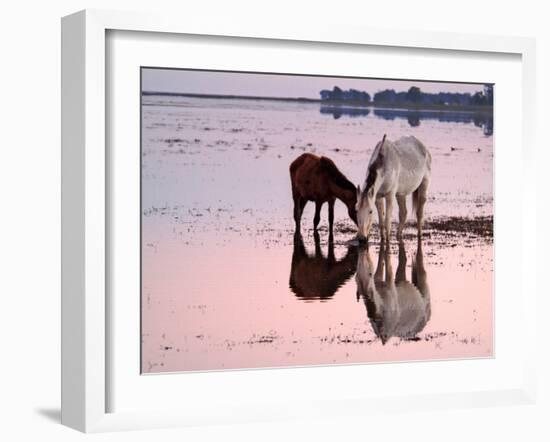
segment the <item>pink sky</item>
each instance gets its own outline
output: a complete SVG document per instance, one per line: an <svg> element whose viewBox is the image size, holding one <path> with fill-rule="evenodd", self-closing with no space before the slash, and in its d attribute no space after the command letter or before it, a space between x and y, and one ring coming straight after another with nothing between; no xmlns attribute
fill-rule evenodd
<svg viewBox="0 0 550 442"><path fill-rule="evenodd" d="M431 93L444 92L468 92L472 93L483 90L483 84L422 81L375 79L367 79L267 74L180 70L171 69L143 68L142 73L142 90L149 91L235 95L319 98L319 91L323 89L331 89L335 86L345 89L352 88L368 92L372 95L378 91L390 88L400 91L405 91L414 85L419 87L422 91Z"/></svg>

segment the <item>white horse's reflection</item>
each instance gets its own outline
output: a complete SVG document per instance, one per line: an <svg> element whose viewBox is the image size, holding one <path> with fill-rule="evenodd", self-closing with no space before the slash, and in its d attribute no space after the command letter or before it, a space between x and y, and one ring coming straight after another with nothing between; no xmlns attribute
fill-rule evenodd
<svg viewBox="0 0 550 442"><path fill-rule="evenodd" d="M357 299L363 298L371 324L375 333L384 344L393 336L409 340L414 339L423 330L430 318L431 313L430 296L426 273L424 265L421 241L418 241L416 255L412 262L411 281L406 279L406 264L407 258L403 242L399 242L398 265L394 278L391 262L391 253L382 240L380 247L377 266L375 270L367 247L361 248L359 252L356 277L357 289Z"/></svg>

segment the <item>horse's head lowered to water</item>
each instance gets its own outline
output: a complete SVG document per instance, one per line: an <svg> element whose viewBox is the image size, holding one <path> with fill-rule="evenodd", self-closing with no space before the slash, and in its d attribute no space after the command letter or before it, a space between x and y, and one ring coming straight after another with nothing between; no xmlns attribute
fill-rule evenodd
<svg viewBox="0 0 550 442"><path fill-rule="evenodd" d="M380 172L379 170L382 165L383 157L382 151L386 138L385 134L382 141L378 143L373 153L369 166L365 183L364 190L357 186L356 212L358 229L358 238L365 240L368 238L371 229L374 222L375 216L374 212L376 204L376 195L379 184L377 179Z"/></svg>
<svg viewBox="0 0 550 442"><path fill-rule="evenodd" d="M375 206L374 187L372 187L368 190L366 192L361 190L361 188L357 185L357 190L356 213L358 229L358 237L361 239L367 239L375 219L374 210Z"/></svg>

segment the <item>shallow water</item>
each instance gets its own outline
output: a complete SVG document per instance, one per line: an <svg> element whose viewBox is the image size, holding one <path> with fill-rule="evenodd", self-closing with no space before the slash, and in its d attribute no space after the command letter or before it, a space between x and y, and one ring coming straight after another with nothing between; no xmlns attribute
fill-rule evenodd
<svg viewBox="0 0 550 442"><path fill-rule="evenodd" d="M491 120L460 113L400 112L332 112L315 103L144 96L142 116L142 372L164 372L320 364L481 357L493 355L493 258L492 229L492 192L493 142ZM313 205L306 206L302 220L302 237L295 237L288 165L304 151L330 156L351 181L363 183L370 153L385 132L391 140L403 135L416 135L432 153L432 177L426 209L427 229L419 251L413 219L400 246L394 239L388 254L373 240L367 250L348 243L354 238L353 226L342 203L336 203L334 243L328 241L326 207L322 212L319 238L312 233ZM484 229L472 230L464 218L479 220Z"/></svg>

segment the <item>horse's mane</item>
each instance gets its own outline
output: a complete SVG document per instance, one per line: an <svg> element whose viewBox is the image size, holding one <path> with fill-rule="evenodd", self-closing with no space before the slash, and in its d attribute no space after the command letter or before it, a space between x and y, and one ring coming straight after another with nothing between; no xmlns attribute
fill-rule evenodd
<svg viewBox="0 0 550 442"><path fill-rule="evenodd" d="M374 184L376 180L377 176L377 171L376 167L369 167L369 168L364 191L368 191Z"/></svg>
<svg viewBox="0 0 550 442"><path fill-rule="evenodd" d="M332 160L324 156L320 158L320 165L337 185L345 189L355 192L356 190L355 185L347 179L343 173L338 169Z"/></svg>
<svg viewBox="0 0 550 442"><path fill-rule="evenodd" d="M376 157L369 166L368 171L364 192L368 191L374 184L376 180L378 173L378 169L382 166L383 162L383 157L379 148L385 140L385 135L383 141L376 146L375 152L377 151Z"/></svg>

